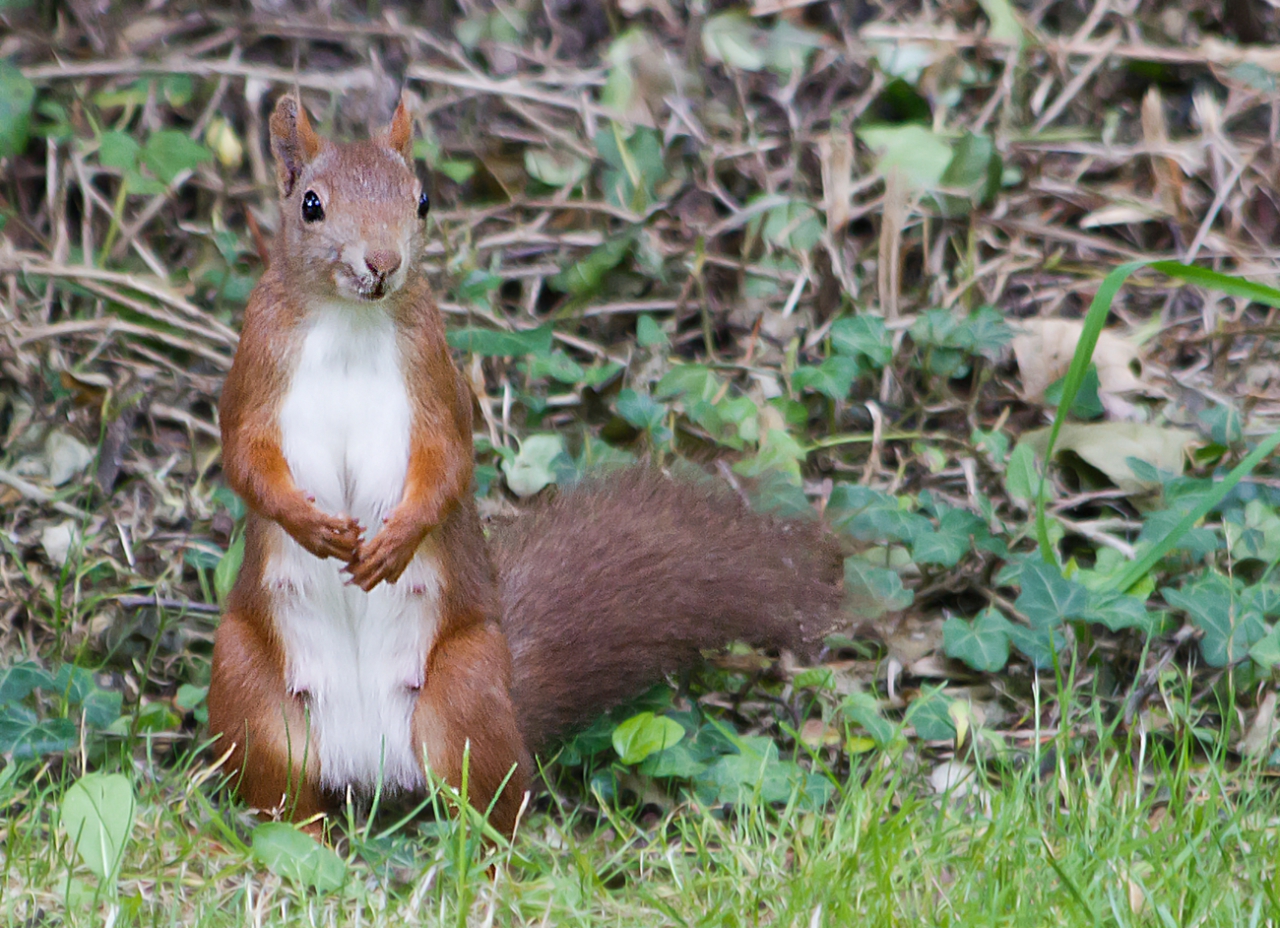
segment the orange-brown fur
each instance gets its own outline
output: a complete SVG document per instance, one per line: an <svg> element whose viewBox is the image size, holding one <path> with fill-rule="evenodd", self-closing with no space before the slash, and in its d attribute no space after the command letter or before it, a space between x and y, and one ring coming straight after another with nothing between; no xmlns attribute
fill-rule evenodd
<svg viewBox="0 0 1280 928"><path fill-rule="evenodd" d="M248 506L245 558L217 637L208 702L210 730L219 735L241 796L258 809L284 808L296 821L324 810L334 798L322 790L304 695L287 690L285 656L264 576L276 523L312 555L344 561L350 581L366 591L397 579L429 533L434 540L443 579L440 613L411 720L412 742L435 774L460 787L464 753L469 754L469 799L480 808L493 804L494 826L510 834L528 781L530 751L699 656L697 651L738 640L771 647L794 647L824 631L839 610L839 557L817 524L781 521L754 514L724 488L669 479L645 468L625 471L566 492L501 538L495 572L470 490L472 455L470 398L449 356L441 317L417 265L418 235L413 232L403 287L378 298L393 320L412 412L408 467L400 500L376 535L347 515L322 512L294 480L282 447L279 416L311 304L334 297L331 249L297 218L304 183L324 188L332 207L356 234L368 235L366 259L374 274L389 277L399 262L375 237L379 228L403 229L412 216L411 122L402 103L388 129L371 141L337 145L316 136L297 101L285 96L270 121L284 216L271 263L246 307L242 338L221 402L224 475Z"/></svg>

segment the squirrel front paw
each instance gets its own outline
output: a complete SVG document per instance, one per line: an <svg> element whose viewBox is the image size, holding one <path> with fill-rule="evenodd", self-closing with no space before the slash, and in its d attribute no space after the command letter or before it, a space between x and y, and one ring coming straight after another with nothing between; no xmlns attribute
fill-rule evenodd
<svg viewBox="0 0 1280 928"><path fill-rule="evenodd" d="M316 557L325 558L333 557L351 563L359 551L363 530L358 521L346 515L329 515L308 502L306 506L287 520L281 519L281 525L301 546Z"/></svg>
<svg viewBox="0 0 1280 928"><path fill-rule="evenodd" d="M423 538L423 532L392 516L371 541L360 546L356 555L344 569L349 575L349 582L368 592L384 580L393 583L398 580L413 558Z"/></svg>

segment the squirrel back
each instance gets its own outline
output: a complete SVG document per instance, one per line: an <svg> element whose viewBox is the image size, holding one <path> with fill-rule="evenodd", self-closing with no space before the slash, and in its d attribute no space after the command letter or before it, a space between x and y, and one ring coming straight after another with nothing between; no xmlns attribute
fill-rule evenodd
<svg viewBox="0 0 1280 928"><path fill-rule="evenodd" d="M840 550L818 520L784 520L753 512L726 484L709 479L671 478L654 469L638 466L589 477L497 534L494 552L500 580L501 622L513 659L512 696L525 745L535 753L560 736L661 680L664 674L692 665L703 651L739 641L758 647L796 650L812 644L833 626L842 602Z"/></svg>

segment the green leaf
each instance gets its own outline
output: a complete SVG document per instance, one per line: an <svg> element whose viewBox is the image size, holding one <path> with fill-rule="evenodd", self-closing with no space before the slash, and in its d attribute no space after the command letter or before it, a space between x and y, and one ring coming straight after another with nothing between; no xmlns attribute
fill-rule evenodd
<svg viewBox="0 0 1280 928"><path fill-rule="evenodd" d="M783 429L768 429L762 438L759 450L755 458L739 461L733 468L734 472L744 476L754 477L771 470L779 471L786 474L798 483L800 479L800 463L806 456L805 450L796 439Z"/></svg>
<svg viewBox="0 0 1280 928"><path fill-rule="evenodd" d="M944 138L918 123L895 126L873 126L858 130L858 137L877 154L876 171L886 176L893 171L899 171L913 190L930 191L937 189L952 159L953 151L951 144Z"/></svg>
<svg viewBox="0 0 1280 928"><path fill-rule="evenodd" d="M1195 626L1204 633L1199 646L1207 664L1214 667L1224 667L1244 659L1252 646L1262 638L1268 630L1261 614L1245 605L1228 579L1217 573L1210 573L1201 576L1181 589L1162 588L1161 593L1169 604L1187 613Z"/></svg>
<svg viewBox="0 0 1280 928"><path fill-rule="evenodd" d="M1010 455L1004 481L1006 491L1013 499L1029 503L1035 498L1040 478L1037 470L1035 453L1030 445L1021 442L1014 447Z"/></svg>
<svg viewBox="0 0 1280 928"><path fill-rule="evenodd" d="M863 728L880 748L890 745L897 735L897 727L882 717L878 701L867 692L856 692L848 695L841 704L841 710L846 717Z"/></svg>
<svg viewBox="0 0 1280 928"><path fill-rule="evenodd" d="M1037 669L1052 668L1054 661L1054 655L1066 646L1066 638L1060 629L1049 627L1034 627L1030 628L1010 622L1008 632L1010 641L1014 647L1031 661Z"/></svg>
<svg viewBox="0 0 1280 928"><path fill-rule="evenodd" d="M638 769L641 774L657 778L691 779L705 772L707 764L687 742L682 742L652 754L643 761Z"/></svg>
<svg viewBox="0 0 1280 928"><path fill-rule="evenodd" d="M82 777L68 789L61 802L60 825L86 866L104 883L114 883L133 824L136 804L133 788L129 780L121 774L92 773Z"/></svg>
<svg viewBox="0 0 1280 928"><path fill-rule="evenodd" d="M0 158L9 158L18 156L25 150L29 136L30 126L30 115L35 96L35 87L22 73L20 69L6 60L0 59Z"/></svg>
<svg viewBox="0 0 1280 928"><path fill-rule="evenodd" d="M80 703L79 707L86 725L92 729L101 730L107 729L121 714L123 694L118 691L103 689L95 686Z"/></svg>
<svg viewBox="0 0 1280 928"><path fill-rule="evenodd" d="M847 355L865 357L876 369L884 369L892 359L892 339L881 317L868 314L861 314L842 318L833 323L830 330L831 343L836 352Z"/></svg>
<svg viewBox="0 0 1280 928"><path fill-rule="evenodd" d="M435 163L435 169L457 184L465 183L476 173L476 164L473 160L465 159L445 159Z"/></svg>
<svg viewBox="0 0 1280 928"><path fill-rule="evenodd" d="M788 78L794 71L803 71L814 51L823 45L823 35L816 31L797 27L787 20L780 18L768 32L768 39L765 51L766 62L769 69Z"/></svg>
<svg viewBox="0 0 1280 928"><path fill-rule="evenodd" d="M766 39L763 31L756 28L748 14L739 10L733 10L707 18L703 25L701 34L702 46L707 57L713 61L722 62L731 67L749 71L758 71L764 68L768 60L762 47Z"/></svg>
<svg viewBox="0 0 1280 928"><path fill-rule="evenodd" d="M972 536L976 534L987 535L986 527L976 516L962 510L952 509L943 514L937 531L919 531L912 536L912 557L918 563L931 564L946 567L954 567L970 548Z"/></svg>
<svg viewBox="0 0 1280 928"><path fill-rule="evenodd" d="M219 602L225 602L238 576L243 560L245 548L245 540L243 532L237 532L226 552L219 559L214 571L214 583L216 595Z"/></svg>
<svg viewBox="0 0 1280 928"><path fill-rule="evenodd" d="M15 759L36 757L67 750L76 744L78 732L75 723L65 718L54 718L41 721L33 710L21 705L11 705L0 710L0 754L11 753Z"/></svg>
<svg viewBox="0 0 1280 928"><path fill-rule="evenodd" d="M984 609L972 622L954 616L946 620L943 625L944 650L949 657L961 660L976 670L987 672L1000 671L1008 661L1010 640L1009 636L1010 624L999 612L992 608Z"/></svg>
<svg viewBox="0 0 1280 928"><path fill-rule="evenodd" d="M1280 626L1272 628L1262 637L1249 648L1249 657L1266 669L1271 669L1280 663Z"/></svg>
<svg viewBox="0 0 1280 928"><path fill-rule="evenodd" d="M1106 413L1099 397L1100 382L1096 366L1091 363L1088 367L1070 411L1073 416L1082 419L1091 420L1100 418ZM1065 382L1065 377L1050 384L1044 391L1045 402L1052 407L1060 405Z"/></svg>
<svg viewBox="0 0 1280 928"><path fill-rule="evenodd" d="M24 700L36 688L52 689L54 685L54 677L33 662L20 662L0 669L0 708L14 702Z"/></svg>
<svg viewBox="0 0 1280 928"><path fill-rule="evenodd" d="M971 203L982 203L987 201L998 191L1002 174L1000 158L993 140L987 136L966 132L952 144L952 156L940 180L940 186L947 189L963 191ZM948 213L953 213L949 198L944 201Z"/></svg>
<svg viewBox="0 0 1280 928"><path fill-rule="evenodd" d="M955 723L949 712L950 701L943 693L941 687L922 691L920 696L911 702L904 718L905 724L913 726L918 737L927 741L952 740L956 735Z"/></svg>
<svg viewBox="0 0 1280 928"><path fill-rule="evenodd" d="M626 389L621 390L615 403L615 409L619 415L635 428L653 431L661 429L667 413L666 407L647 395L626 387Z"/></svg>
<svg viewBox="0 0 1280 928"><path fill-rule="evenodd" d="M562 351L556 350L546 354L536 354L530 356L526 366L527 372L531 378L538 379L550 378L565 384L574 384L584 381L586 377L586 370Z"/></svg>
<svg viewBox="0 0 1280 928"><path fill-rule="evenodd" d="M1033 628L1040 630L1056 627L1065 620L1084 619L1088 608L1089 590L1077 581L1064 578L1055 565L1032 560L1024 565L1020 579L1022 589L1014 607L1029 619Z"/></svg>
<svg viewBox="0 0 1280 928"><path fill-rule="evenodd" d="M900 611L908 607L914 599L912 591L904 589L897 571L872 565L857 557L848 557L844 563L845 593L865 608L867 604L872 607L871 611L880 610L877 615L886 611Z"/></svg>
<svg viewBox="0 0 1280 928"><path fill-rule="evenodd" d="M634 243L634 235L625 234L609 240L594 249L583 259L564 269L549 279L548 283L553 289L579 297L589 296L599 290L608 272L612 270L626 257Z"/></svg>
<svg viewBox="0 0 1280 928"><path fill-rule="evenodd" d="M1121 591L1127 591L1143 578L1160 559L1179 542L1182 537L1229 493L1243 477L1250 473L1280 445L1280 429L1277 429L1246 457L1221 481L1215 483L1213 489L1204 495L1161 540L1154 544L1132 563L1127 570L1114 581L1112 588Z"/></svg>
<svg viewBox="0 0 1280 928"><path fill-rule="evenodd" d="M776 246L788 248L797 252L810 252L821 239L824 228L820 213L810 205L800 200L790 200L765 212L762 219L755 217L749 223L749 229L760 228L765 239Z"/></svg>
<svg viewBox="0 0 1280 928"><path fill-rule="evenodd" d="M620 724L613 732L612 745L624 764L637 764L651 755L671 747L685 737L685 730L678 722L663 716L657 716L652 712L641 712Z"/></svg>
<svg viewBox="0 0 1280 928"><path fill-rule="evenodd" d="M102 165L124 171L136 170L141 146L127 133L116 131L103 132L99 141L98 157Z"/></svg>
<svg viewBox="0 0 1280 928"><path fill-rule="evenodd" d="M141 160L161 182L169 186L182 171L194 170L201 162L212 160L214 154L202 144L192 139L184 133L176 130L159 130L151 134L141 151Z"/></svg>
<svg viewBox="0 0 1280 928"><path fill-rule="evenodd" d="M1147 610L1144 599L1109 591L1102 592L1090 592L1087 613L1087 620L1102 624L1112 631L1130 628L1149 634L1155 630L1157 616Z"/></svg>
<svg viewBox="0 0 1280 928"><path fill-rule="evenodd" d="M859 372L859 364L853 357L834 355L825 360L821 365L800 367L793 372L791 380L794 389L798 391L807 390L823 394L835 401L841 401L849 396L853 381Z"/></svg>
<svg viewBox="0 0 1280 928"><path fill-rule="evenodd" d="M668 337L653 317L647 314L641 314L637 320L637 341L644 348L664 348L669 345Z"/></svg>
<svg viewBox="0 0 1280 928"><path fill-rule="evenodd" d="M1023 38L1022 29L1012 6L1009 0L978 0L990 21L990 27L987 33L991 38L1011 42L1016 47L1021 45Z"/></svg>
<svg viewBox="0 0 1280 928"><path fill-rule="evenodd" d="M506 477L508 486L517 496L524 497L535 494L556 481L558 468L566 459L563 438L558 434L536 434L525 437L516 455L502 460L501 467Z"/></svg>
<svg viewBox="0 0 1280 928"><path fill-rule="evenodd" d="M692 400L711 400L719 393L723 386L722 382L711 369L703 365L693 364L676 364L663 376L654 389L654 395L661 399L666 399L680 397Z"/></svg>
<svg viewBox="0 0 1280 928"><path fill-rule="evenodd" d="M517 356L527 354L546 354L551 351L552 339L552 326L548 324L534 329L508 332L477 328L466 328L447 333L447 340L450 347L483 356Z"/></svg>
<svg viewBox="0 0 1280 928"><path fill-rule="evenodd" d="M547 149L526 148L524 156L524 162L526 169L531 176L549 186L560 188L573 186L583 179L590 168L590 163L574 154Z"/></svg>
<svg viewBox="0 0 1280 928"><path fill-rule="evenodd" d="M269 822L258 825L253 831L251 851L256 861L278 875L321 893L333 892L341 887L346 877L346 864L335 852L319 843L293 826L282 822Z"/></svg>

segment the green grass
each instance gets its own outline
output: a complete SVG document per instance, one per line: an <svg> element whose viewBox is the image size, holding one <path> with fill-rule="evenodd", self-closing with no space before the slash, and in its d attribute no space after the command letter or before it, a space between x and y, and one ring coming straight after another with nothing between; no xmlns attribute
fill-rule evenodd
<svg viewBox="0 0 1280 928"><path fill-rule="evenodd" d="M687 802L661 812L604 806L597 815L572 802L528 814L514 845L494 848L477 840L473 821L419 819L396 831L394 816L333 832L333 846L347 863L341 887L316 893L255 864L247 846L250 820L209 795L215 779L203 762L137 765L131 774L139 796L138 814L116 885L102 887L73 856L52 820L66 773L54 767L5 778L2 917L10 924L40 924L38 913L60 913L66 924L307 925L848 925L1257 925L1280 918L1276 865L1280 803L1268 778L1199 759L1215 735L1186 718L1161 734L1143 731L1153 720L1141 717L1127 735L1099 722L1088 745L1051 737L993 742L985 735L960 756L986 759L944 794L910 750L866 755L841 782L838 798L826 813L750 802L728 815ZM1177 677L1169 678L1166 705L1179 705Z"/></svg>

